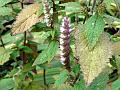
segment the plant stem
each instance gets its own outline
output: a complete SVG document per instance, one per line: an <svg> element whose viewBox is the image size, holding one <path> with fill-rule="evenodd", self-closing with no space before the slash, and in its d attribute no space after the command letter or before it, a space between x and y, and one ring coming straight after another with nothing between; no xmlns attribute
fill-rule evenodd
<svg viewBox="0 0 120 90"><path fill-rule="evenodd" d="M26 45L27 37L26 39L27 34L25 30L24 35L24 46L26 46Z"/></svg>
<svg viewBox="0 0 120 90"><path fill-rule="evenodd" d="M48 85L46 83L46 71L47 70L43 69L43 73L44 85Z"/></svg>
<svg viewBox="0 0 120 90"><path fill-rule="evenodd" d="M23 50L23 54L22 58L24 65L27 61L27 57L25 52ZM24 35L24 43L23 41L24 46L26 46L26 42L27 38L26 40L26 34L27 34L25 30ZM25 0L22 0L21 3L21 7L23 10L24 6L23 1Z"/></svg>
<svg viewBox="0 0 120 90"><path fill-rule="evenodd" d="M3 28L0 32L0 40L3 48L5 49L4 43L1 35L3 31Z"/></svg>
<svg viewBox="0 0 120 90"><path fill-rule="evenodd" d="M93 14L94 9L96 4L96 0L93 0L93 3L91 13Z"/></svg>
<svg viewBox="0 0 120 90"><path fill-rule="evenodd" d="M0 35L0 40L3 48L5 49L4 43L1 36Z"/></svg>
<svg viewBox="0 0 120 90"><path fill-rule="evenodd" d="M58 14L54 0L51 0L53 4L53 10L52 23L51 28L54 28L55 25L58 21Z"/></svg>

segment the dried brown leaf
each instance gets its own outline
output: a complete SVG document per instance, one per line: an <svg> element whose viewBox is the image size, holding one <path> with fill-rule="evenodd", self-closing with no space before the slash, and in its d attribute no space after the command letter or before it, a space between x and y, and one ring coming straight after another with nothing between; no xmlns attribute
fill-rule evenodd
<svg viewBox="0 0 120 90"><path fill-rule="evenodd" d="M103 33L103 34L97 43L95 47L91 50L89 50L88 46L88 42L85 36L85 33L84 32L80 32L79 35L80 36L76 36L80 39L78 39L79 41L78 40L79 45L76 48L78 49L79 59L80 59L79 62L81 66L81 69L83 73L84 79L86 83L86 85L90 85L93 80L98 76L107 65L109 61L109 57L110 59L112 55L111 42L110 43L109 39L105 33Z"/></svg>
<svg viewBox="0 0 120 90"><path fill-rule="evenodd" d="M120 55L120 42L114 42L112 45L113 51L113 55Z"/></svg>
<svg viewBox="0 0 120 90"><path fill-rule="evenodd" d="M40 8L39 4L35 3L36 4L32 4L28 6L20 12L16 18L16 20L13 25L12 30L12 35L13 35L25 32L26 31L31 27L37 23L39 22L39 17L36 13L38 12Z"/></svg>

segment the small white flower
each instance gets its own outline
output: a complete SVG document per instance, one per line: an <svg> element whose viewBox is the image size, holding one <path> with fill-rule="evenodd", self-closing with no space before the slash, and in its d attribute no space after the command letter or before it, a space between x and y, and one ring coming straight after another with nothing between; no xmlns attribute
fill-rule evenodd
<svg viewBox="0 0 120 90"><path fill-rule="evenodd" d="M62 35L61 33L60 38L66 38L66 37L63 33Z"/></svg>
<svg viewBox="0 0 120 90"><path fill-rule="evenodd" d="M61 58L62 57L64 57L62 56L66 54L62 52L64 51L60 51Z"/></svg>
<svg viewBox="0 0 120 90"><path fill-rule="evenodd" d="M60 50L64 50L64 48L61 44L60 46Z"/></svg>
<svg viewBox="0 0 120 90"><path fill-rule="evenodd" d="M58 39L60 40L60 44L64 44L64 40L62 38Z"/></svg>

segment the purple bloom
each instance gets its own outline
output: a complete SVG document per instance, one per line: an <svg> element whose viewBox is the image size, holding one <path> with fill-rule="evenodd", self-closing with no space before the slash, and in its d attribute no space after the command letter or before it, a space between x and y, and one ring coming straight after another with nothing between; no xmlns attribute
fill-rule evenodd
<svg viewBox="0 0 120 90"><path fill-rule="evenodd" d="M45 22L49 28L51 25L51 17L50 8L51 10L48 0L42 0L44 8L44 13L45 17L44 15Z"/></svg>
<svg viewBox="0 0 120 90"><path fill-rule="evenodd" d="M70 21L68 17L64 17L62 21L62 24L60 28L60 33L61 31L59 42L60 40L60 60L62 64L66 67L66 69L70 71L70 61L69 57L70 51L70 30L71 32L70 25Z"/></svg>

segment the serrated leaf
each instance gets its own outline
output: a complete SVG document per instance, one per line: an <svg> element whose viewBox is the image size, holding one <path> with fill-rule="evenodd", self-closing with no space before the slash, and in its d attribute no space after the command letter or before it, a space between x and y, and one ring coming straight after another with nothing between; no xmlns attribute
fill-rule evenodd
<svg viewBox="0 0 120 90"><path fill-rule="evenodd" d="M14 86L14 82L12 78L4 78L6 79L1 79L0 82L0 90L11 90Z"/></svg>
<svg viewBox="0 0 120 90"><path fill-rule="evenodd" d="M36 3L28 6L19 13L16 19L16 20L13 25L12 32L13 35L25 32L26 31L34 25L39 22L39 18L41 21L42 18L37 15L37 14L40 9L40 5Z"/></svg>
<svg viewBox="0 0 120 90"><path fill-rule="evenodd" d="M10 55L10 51L6 50L2 47L0 47L0 65L2 65L9 60Z"/></svg>
<svg viewBox="0 0 120 90"><path fill-rule="evenodd" d="M33 64L33 65L42 64L46 62L46 61L50 62L52 60L56 53L58 49L58 42L52 41L48 47L48 48L38 55L38 56Z"/></svg>
<svg viewBox="0 0 120 90"><path fill-rule="evenodd" d="M10 15L12 13L12 9L8 7L0 7L0 16Z"/></svg>
<svg viewBox="0 0 120 90"><path fill-rule="evenodd" d="M91 50L93 47L94 47L101 35L104 30L105 23L103 19L100 15L96 14L92 16L86 21L85 26L86 32L86 36L88 40L88 43Z"/></svg>
<svg viewBox="0 0 120 90"><path fill-rule="evenodd" d="M8 3L12 1L13 0L0 0L0 7L1 7Z"/></svg>
<svg viewBox="0 0 120 90"><path fill-rule="evenodd" d="M106 90L107 86L107 83L109 79L110 69L108 67L106 68L100 73L98 77L96 77L88 88L90 88L92 90Z"/></svg>
<svg viewBox="0 0 120 90"><path fill-rule="evenodd" d="M83 73L84 79L86 83L86 85L90 85L93 80L98 76L107 65L109 61L109 57L110 59L112 55L111 44L108 37L107 38L107 34L103 33L100 38L95 47L93 48L95 49L89 50L89 49L87 40L85 36L85 33L84 32L80 32L78 38L79 36L79 46L75 48L79 49L78 50L79 56L80 61L79 59L80 66L81 64L81 69Z"/></svg>
<svg viewBox="0 0 120 90"><path fill-rule="evenodd" d="M113 55L120 55L120 42L114 42L112 45L113 51Z"/></svg>

